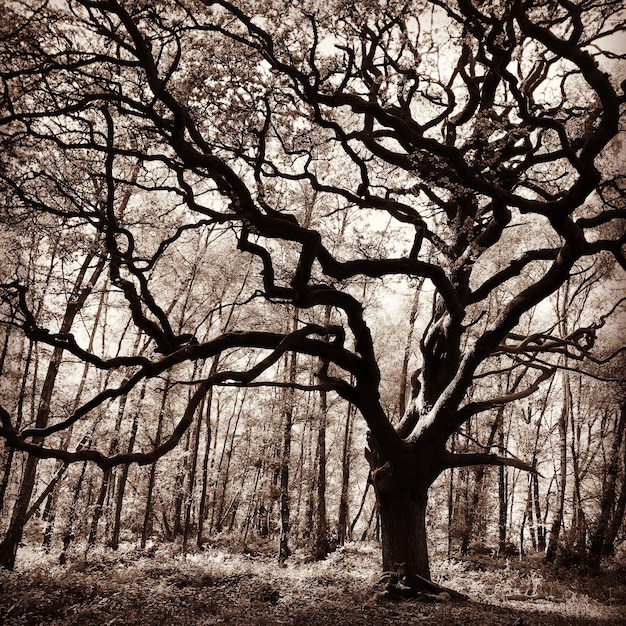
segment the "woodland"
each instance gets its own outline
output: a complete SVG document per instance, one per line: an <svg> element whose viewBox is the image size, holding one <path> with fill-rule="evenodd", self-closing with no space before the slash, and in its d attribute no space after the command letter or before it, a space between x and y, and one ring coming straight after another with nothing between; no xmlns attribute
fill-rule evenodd
<svg viewBox="0 0 626 626"><path fill-rule="evenodd" d="M0 614L7 623L244 624L626 624L626 290L626 183L624 135L626 92L626 9L616 0L264 0L255 3L202 0L0 0Z"/></svg>

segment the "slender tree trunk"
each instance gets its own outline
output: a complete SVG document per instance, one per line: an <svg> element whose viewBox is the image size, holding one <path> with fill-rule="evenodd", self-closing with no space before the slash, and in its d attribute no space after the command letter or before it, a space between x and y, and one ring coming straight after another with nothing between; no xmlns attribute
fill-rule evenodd
<svg viewBox="0 0 626 626"><path fill-rule="evenodd" d="M557 504L550 530L550 534L546 551L546 562L553 562L556 557L561 527L563 522L564 507L565 501L567 481L567 429L569 413L569 387L567 374L565 373L563 379L563 405L558 422L558 429L560 441L560 478L558 486Z"/></svg>
<svg viewBox="0 0 626 626"><path fill-rule="evenodd" d="M586 548L587 538L587 525L585 513L583 505L581 489L581 470L580 466L581 450L581 424L580 403L578 403L577 410L574 411L572 399L570 397L570 406L572 406L570 423L571 431L570 450L572 462L572 475L573 483L572 487L573 503L572 528L574 543L574 548L582 557ZM582 375L579 375L578 380L579 381L578 398L581 396L580 389Z"/></svg>
<svg viewBox="0 0 626 626"><path fill-rule="evenodd" d="M213 400L213 388L211 387L206 398L205 411L206 430L205 435L205 446L202 463L202 482L201 491L198 508L198 522L196 542L198 548L201 548L203 544L204 523L206 518L206 505L208 488L209 470L209 458L211 449L212 437L212 433L211 416ZM214 357L208 376L210 376L217 371L218 363L218 357ZM203 421L200 415L199 420Z"/></svg>
<svg viewBox="0 0 626 626"><path fill-rule="evenodd" d="M371 471L368 475L363 493L358 510L350 525L350 534L353 534L357 523L363 511L369 489L372 483Z"/></svg>
<svg viewBox="0 0 626 626"><path fill-rule="evenodd" d="M149 474L143 525L140 543L140 547L142 550L146 548L148 538L152 532L153 500L153 494L156 476L156 462L151 464ZM155 447L159 445L161 441L162 431L168 393L170 386L169 373L164 384L159 412L155 437Z"/></svg>
<svg viewBox="0 0 626 626"><path fill-rule="evenodd" d="M125 490L128 478L129 470L129 465L124 465L121 469L117 484L115 503L115 508L113 529L110 542L110 546L113 550L117 550L119 545L121 526L121 519ZM135 411L127 448L127 454L133 451L138 428L140 407L145 396L146 386L145 380L141 389L139 400L139 405Z"/></svg>
<svg viewBox="0 0 626 626"><path fill-rule="evenodd" d="M605 538L603 545L603 554L609 555L613 554L616 540L620 530L624 524L626 508L626 444L621 447L623 452L622 463L622 483L621 488Z"/></svg>
<svg viewBox="0 0 626 626"><path fill-rule="evenodd" d="M528 476L528 481L527 502L526 511L526 518L528 522L528 529L530 537L533 550L537 550L537 538L535 529L533 509L533 501L532 476Z"/></svg>
<svg viewBox="0 0 626 626"><path fill-rule="evenodd" d="M316 482L315 465L316 459L313 450L313 425L309 416L305 422L305 432L301 434L304 441L306 439L305 445L306 455L306 464L308 470L301 482L306 495L304 511L304 526L302 535L304 539L308 540L314 535L314 510L315 480Z"/></svg>
<svg viewBox="0 0 626 626"><path fill-rule="evenodd" d="M102 472L102 480L96 504L93 511L93 516L87 543L85 554L94 546L97 538L99 522L108 505L108 500L105 506L105 500L112 495L115 489L115 476L118 472L121 473L127 472L127 468L110 468ZM120 399L112 438L108 450L109 457L119 451L120 438L126 407L128 400L128 396L124 395ZM134 347L135 351L139 346L141 337L138 333ZM109 518L107 517L107 522L104 535L108 535ZM135 434L131 433L131 443L134 445ZM122 340L119 341L118 348L118 354L121 350ZM139 418L136 414L134 422Z"/></svg>
<svg viewBox="0 0 626 626"><path fill-rule="evenodd" d="M59 493L58 484L69 464L60 462L57 465L57 472L61 474L50 490L42 518L47 522L42 544L47 551L52 541L54 526L56 515L56 507ZM105 287L101 292L97 311L91 326L91 331L87 351L92 352L94 345L96 336L96 332L100 325L100 321L108 296L108 292ZM78 409L85 388L90 367L89 363L85 363L83 369L73 408L74 411ZM70 426L64 439L63 448L66 449L70 442L73 428ZM79 445L79 449L87 443L89 437L85 436Z"/></svg>
<svg viewBox="0 0 626 626"><path fill-rule="evenodd" d="M187 554L189 539L191 532L191 516L193 505L193 491L196 484L196 472L198 468L198 456L200 449L200 433L202 426L202 416L204 412L204 400L199 409L199 413L193 435L193 441L191 457L191 465L187 479L187 492L185 495L185 522L183 528L183 554Z"/></svg>
<svg viewBox="0 0 626 626"><path fill-rule="evenodd" d="M193 436L191 465L188 476L187 487L185 502L185 512L182 549L184 555L188 550L188 543L191 532L192 518L193 494L195 486L201 435L202 419L204 412L204 408L205 398L199 407L197 421Z"/></svg>
<svg viewBox="0 0 626 626"><path fill-rule="evenodd" d="M320 401L321 416L318 426L317 451L317 465L318 469L317 480L316 520L315 527L315 537L313 555L315 559L320 560L325 558L328 554L330 550L328 538L328 526L326 506L326 421L327 403L326 392L322 391Z"/></svg>
<svg viewBox="0 0 626 626"><path fill-rule="evenodd" d="M23 407L26 396L26 389L33 356L33 342L29 342L24 363L24 367L16 404L16 429L20 429L23 421ZM5 499L10 480L15 452L14 448L9 447L2 480L0 484L0 514L4 508Z"/></svg>
<svg viewBox="0 0 626 626"><path fill-rule="evenodd" d="M599 567L602 555L606 554L607 538L611 518L614 510L620 459L620 450L623 446L624 434L626 427L626 402L622 406L616 430L614 434L606 475L599 515L595 530L591 538L589 550L589 559L592 566Z"/></svg>
<svg viewBox="0 0 626 626"><path fill-rule="evenodd" d="M226 503L226 498L228 491L230 477L230 473L236 438L237 429L246 403L248 389L243 389L242 396L238 409L235 401L232 413L227 426L226 436L218 470L218 474L221 484L221 490L215 513L215 531L221 532L224 526L227 514ZM223 463L225 458L225 466Z"/></svg>
<svg viewBox="0 0 626 626"><path fill-rule="evenodd" d="M105 500L111 484L112 471L110 468L103 471L98 497L94 509L90 529L87 540L85 555L95 546L98 532L98 525L105 507Z"/></svg>
<svg viewBox="0 0 626 626"><path fill-rule="evenodd" d="M56 498L52 498L53 494L58 493L57 486L63 478L70 464L64 461L57 469L54 475L46 487L30 507L26 517L31 517L47 497L46 506L42 515L42 520L47 522L42 544L47 553L51 545L54 517L54 508L56 505ZM82 449L90 442L90 435L85 435L76 448L76 452Z"/></svg>
<svg viewBox="0 0 626 626"><path fill-rule="evenodd" d="M59 561L61 565L65 564L70 546L75 537L75 529L76 515L80 494L86 473L87 467L87 462L83 462L80 473L73 492L72 500L70 504L64 533L63 534L63 547L59 557Z"/></svg>
<svg viewBox="0 0 626 626"><path fill-rule="evenodd" d="M0 483L0 514L2 513L6 491L8 486L13 456L13 448L4 447L3 451L7 453L3 479ZM11 333L10 330L10 326L5 327L3 346L0 355L0 381L4 372L4 367L9 346Z"/></svg>
<svg viewBox="0 0 626 626"><path fill-rule="evenodd" d="M28 455L26 461L19 492L12 514L10 524L4 539L0 545L0 565L11 571L14 567L18 546L22 538L24 527L28 520L26 515L34 488L39 460L35 455ZM65 334L69 333L75 318L92 290L105 265L105 255L101 257L92 273L87 286L83 288L86 274L94 258L95 253L89 253L84 259L72 291L60 328L60 333ZM43 428L47 425L50 414L52 396L61 362L64 349L57 346L52 353L41 392L40 400L35 420L35 428ZM32 441L38 445L42 441L36 438Z"/></svg>
<svg viewBox="0 0 626 626"><path fill-rule="evenodd" d="M448 485L447 504L448 511L447 522L447 557L450 558L452 553L453 533L454 508L455 478L455 468L450 468L449 473ZM456 451L456 434L452 436L451 445L451 451L454 455Z"/></svg>
<svg viewBox="0 0 626 626"><path fill-rule="evenodd" d="M498 551L500 555L506 553L507 533L507 505L508 501L507 486L507 474L505 466L498 467L498 501L499 505L498 510ZM502 423L499 424L498 438L500 450L504 450L504 431Z"/></svg>
<svg viewBox="0 0 626 626"><path fill-rule="evenodd" d="M542 516L540 496L539 485L539 480L538 473L534 472L532 476L532 482L534 501L535 516L537 531L537 548L540 552L544 552L546 549L546 527Z"/></svg>
<svg viewBox="0 0 626 626"><path fill-rule="evenodd" d="M283 435L282 440L283 444L280 465L280 529L278 559L279 563L284 563L291 553L290 544L290 532L291 528L290 511L289 468L290 463L293 419L294 389L285 390L283 401ZM296 376L296 355L292 353L286 357L288 361L289 382L294 384ZM297 329L297 316L294 312L293 323L293 331Z"/></svg>
<svg viewBox="0 0 626 626"><path fill-rule="evenodd" d="M351 528L349 525L349 494L350 476L352 429L354 407L349 403L347 412L344 433L342 453L342 473L341 488L338 517L338 537L339 545L344 545L346 541L352 538Z"/></svg>
<svg viewBox="0 0 626 626"><path fill-rule="evenodd" d="M185 493L184 489L185 483L185 479L188 473L190 444L191 444L191 433L188 429L184 438L184 444L182 457L182 461L178 462L174 489L175 493L174 502L174 517L172 527L173 539L183 534L182 514L183 504L185 497Z"/></svg>
<svg viewBox="0 0 626 626"><path fill-rule="evenodd" d="M34 352L35 348L35 343L29 340L25 358L20 387L15 405L16 419L15 429L19 430L23 422L25 401L27 397L27 389L31 365L34 360L34 369L32 381L31 406L31 415L35 415L35 390L37 385L38 371L38 353ZM8 453L2 481L0 485L0 514L4 508L5 496L9 484L15 452L15 448L10 448ZM50 262L44 282L44 296L52 277L56 260L59 241L55 239L50 254ZM33 239L31 243L31 252L27 272L30 277L36 255L39 253L39 241ZM36 307L34 318L38 320L43 306L44 298L42 297ZM21 353L23 353L25 337L21 335Z"/></svg>
<svg viewBox="0 0 626 626"><path fill-rule="evenodd" d="M291 524L290 517L289 471L289 465L291 452L292 420L292 408L288 407L284 412L283 447L280 468L280 531L278 561L283 564L291 553L289 544Z"/></svg>
<svg viewBox="0 0 626 626"><path fill-rule="evenodd" d="M253 482L252 495L249 502L243 524L243 541L244 549L247 549L247 541L249 534L255 515L259 508L258 504L259 500L259 484L262 470L262 466L259 464L256 469Z"/></svg>

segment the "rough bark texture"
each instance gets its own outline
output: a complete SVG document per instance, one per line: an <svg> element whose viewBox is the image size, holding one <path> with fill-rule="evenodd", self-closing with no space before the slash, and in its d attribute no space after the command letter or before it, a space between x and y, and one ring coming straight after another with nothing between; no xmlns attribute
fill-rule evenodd
<svg viewBox="0 0 626 626"><path fill-rule="evenodd" d="M370 436L370 448L367 452L368 461L372 470L372 479L378 503L381 534L383 566L385 572L400 572L404 575L414 575L430 581L430 572L426 531L426 513L429 487L432 482L431 476L425 474L416 461L421 456L410 449L404 454L392 459L383 457L378 450L375 441ZM429 591L424 588L417 591Z"/></svg>

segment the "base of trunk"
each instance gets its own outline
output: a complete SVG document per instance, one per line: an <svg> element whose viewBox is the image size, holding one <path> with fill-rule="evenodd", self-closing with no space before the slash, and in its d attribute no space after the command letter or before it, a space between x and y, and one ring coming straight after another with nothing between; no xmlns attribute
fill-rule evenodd
<svg viewBox="0 0 626 626"><path fill-rule="evenodd" d="M392 600L405 599L414 599L433 602L462 601L468 600L468 597L454 590L439 585L427 579L415 574L407 574L400 572L385 572L378 583L385 586L379 597Z"/></svg>

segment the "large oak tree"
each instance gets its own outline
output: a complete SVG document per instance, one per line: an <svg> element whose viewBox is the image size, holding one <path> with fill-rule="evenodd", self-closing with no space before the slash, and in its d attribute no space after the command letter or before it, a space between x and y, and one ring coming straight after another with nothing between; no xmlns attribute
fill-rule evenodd
<svg viewBox="0 0 626 626"><path fill-rule="evenodd" d="M26 225L97 246L118 306L152 345L140 354L88 350L81 334L42 323L34 314L37 294L16 274L3 276L2 319L27 337L98 369L120 373L74 410L19 429L9 408L0 406L1 433L8 445L38 458L93 461L105 469L123 463L151 463L172 449L192 423L203 398L214 385L274 384L335 393L357 407L369 430L367 455L380 513L384 570L400 570L427 586L430 579L425 520L429 486L447 468L484 464L532 467L503 450L452 453L447 442L470 419L535 393L562 362L601 364L612 356L602 333L620 302L610 299L566 335L547 302L573 275L587 271L601 260L624 270L624 179L619 160L624 84L619 73L625 24L620 1L427 0L244 2L197 0L63 0L30 4L3 1L0 55L3 221L13 228ZM88 419L108 402L131 392L146 379L179 372L184 363L211 359L229 354L211 374L185 383L186 409L154 448L110 456L106 443L71 452L56 445L58 433ZM378 281L405 296L418 287L431 299L403 415L391 415L381 402L380 346L375 345L368 309L361 300L363 279ZM206 240L207 228L224 232L214 256L234 265L254 262L256 278L232 305L255 310L226 333L206 325L216 304L203 292L194 294L197 318L181 328L173 322L180 285L196 285L174 253ZM289 352L318 361L318 383L274 379L280 359ZM2 543L1 563L12 567L17 547L15 532ZM502 393L502 378L516 382ZM294 311L307 312L293 327ZM382 231L384 245L372 245Z"/></svg>

